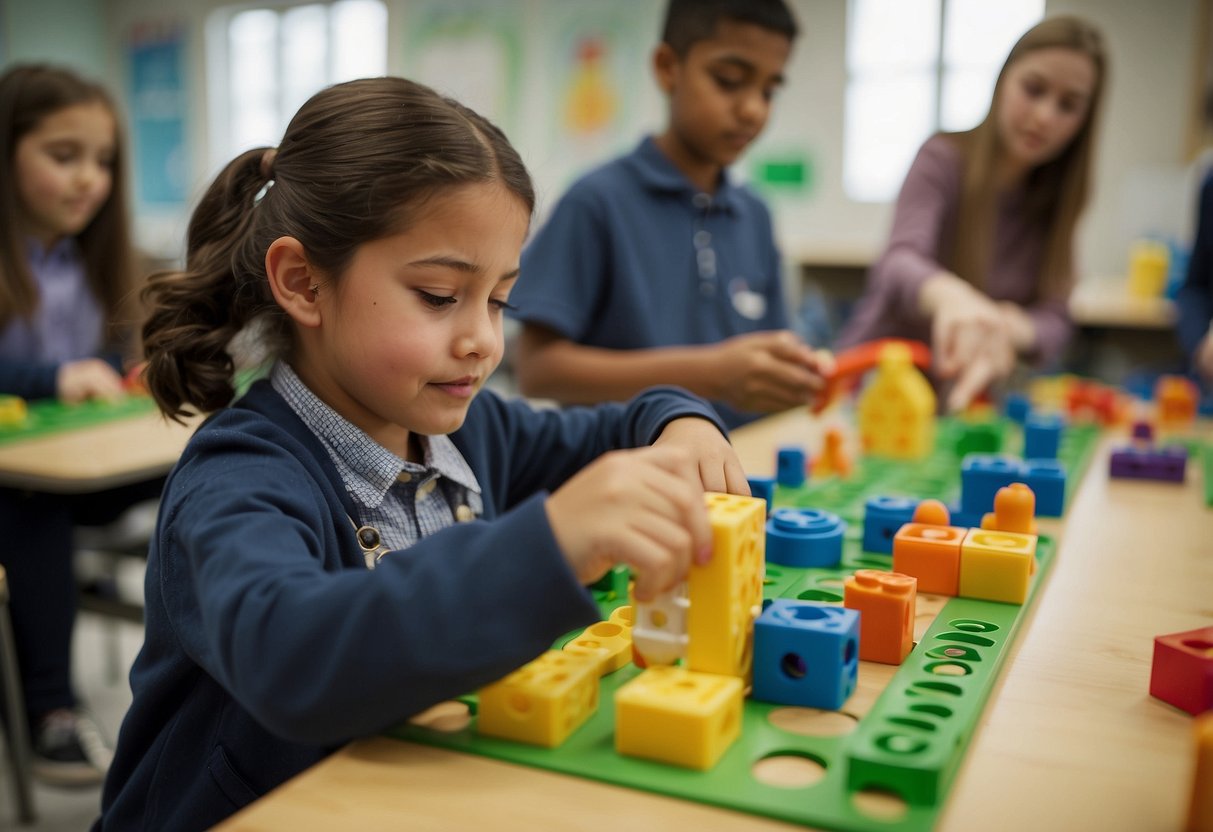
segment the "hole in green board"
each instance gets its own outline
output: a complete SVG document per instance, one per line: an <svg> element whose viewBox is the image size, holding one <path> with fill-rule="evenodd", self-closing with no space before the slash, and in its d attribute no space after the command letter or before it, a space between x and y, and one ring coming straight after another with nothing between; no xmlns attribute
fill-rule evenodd
<svg viewBox="0 0 1213 832"><path fill-rule="evenodd" d="M961 631L972 632L992 632L1000 629L997 625L987 622L970 619L958 619L949 622L949 626Z"/></svg>
<svg viewBox="0 0 1213 832"><path fill-rule="evenodd" d="M911 755L920 753L928 748L929 744L927 740L920 737L897 733L891 733L878 736L875 743L878 748L891 753L905 755Z"/></svg>
<svg viewBox="0 0 1213 832"><path fill-rule="evenodd" d="M909 710L920 713L923 713L942 718L949 718L953 713L951 709L939 704L928 702L917 702L909 705Z"/></svg>
<svg viewBox="0 0 1213 832"><path fill-rule="evenodd" d="M931 658L940 659L955 659L969 661L981 661L981 657L979 653L971 647L967 647L954 645L946 645L942 646L938 646L927 651L926 655Z"/></svg>
<svg viewBox="0 0 1213 832"><path fill-rule="evenodd" d="M778 751L756 761L750 770L755 779L764 784L780 788L804 788L815 785L826 776L826 764L824 760L798 751Z"/></svg>
<svg viewBox="0 0 1213 832"><path fill-rule="evenodd" d="M872 788L866 788L852 794L851 799L852 804L858 812L873 820L893 822L902 820L908 814L908 803L899 795L891 791Z"/></svg>
<svg viewBox="0 0 1213 832"><path fill-rule="evenodd" d="M772 710L767 716L769 723L776 728L799 736L822 737L830 737L848 734L854 730L858 723L858 718L845 712L795 707L783 707Z"/></svg>
<svg viewBox="0 0 1213 832"><path fill-rule="evenodd" d="M958 661L952 660L929 663L923 668L934 675L954 676L965 676L972 673L972 669L967 665Z"/></svg>
<svg viewBox="0 0 1213 832"><path fill-rule="evenodd" d="M907 691L920 695L943 696L959 696L963 693L963 689L959 686L951 683L934 680L914 682Z"/></svg>
<svg viewBox="0 0 1213 832"><path fill-rule="evenodd" d="M810 589L798 594L797 598L801 600L828 602L838 602L843 600L841 595L823 590L819 589Z"/></svg>
<svg viewBox="0 0 1213 832"><path fill-rule="evenodd" d="M892 723L899 726L930 732L936 731L936 726L932 723L925 720L898 716L893 716L888 718L888 722Z"/></svg>
<svg viewBox="0 0 1213 832"><path fill-rule="evenodd" d="M952 642L958 642L987 647L995 644L994 640L986 637L968 633L961 632L959 633L945 633L939 634L936 638L941 641Z"/></svg>

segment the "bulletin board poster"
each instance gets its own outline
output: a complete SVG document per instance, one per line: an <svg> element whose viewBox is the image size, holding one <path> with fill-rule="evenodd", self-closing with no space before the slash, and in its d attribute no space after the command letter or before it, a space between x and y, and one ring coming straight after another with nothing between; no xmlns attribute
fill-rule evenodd
<svg viewBox="0 0 1213 832"><path fill-rule="evenodd" d="M187 199L186 118L188 94L185 78L185 50L184 27L177 22L140 22L131 29L128 44L129 70L129 100L137 200L141 205L174 206L185 203Z"/></svg>
<svg viewBox="0 0 1213 832"><path fill-rule="evenodd" d="M523 18L518 5L490 0L428 0L409 4L404 30L404 60L407 76L459 101L489 119L510 135L518 125L523 54Z"/></svg>

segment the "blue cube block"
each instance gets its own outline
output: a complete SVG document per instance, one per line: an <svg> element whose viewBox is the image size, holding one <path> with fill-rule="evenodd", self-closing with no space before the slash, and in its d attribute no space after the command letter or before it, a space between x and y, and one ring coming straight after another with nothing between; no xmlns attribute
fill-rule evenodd
<svg viewBox="0 0 1213 832"><path fill-rule="evenodd" d="M777 453L776 480L780 486L789 487L801 487L807 479L807 456L804 448L797 446L786 446L778 449Z"/></svg>
<svg viewBox="0 0 1213 832"><path fill-rule="evenodd" d="M747 478L752 497L763 499L766 501L766 510L769 515L772 508L772 504L775 490L776 480L772 477L751 476Z"/></svg>
<svg viewBox="0 0 1213 832"><path fill-rule="evenodd" d="M752 699L779 704L835 710L841 708L856 687L859 643L859 612L847 608L782 598L770 602L755 623Z"/></svg>
<svg viewBox="0 0 1213 832"><path fill-rule="evenodd" d="M1009 456L996 455L969 454L962 462L961 479L962 483L961 510L964 514L980 516L993 510L994 497L999 489L1012 483L1022 481L1022 462Z"/></svg>
<svg viewBox="0 0 1213 832"><path fill-rule="evenodd" d="M1028 485L1036 495L1036 515L1044 517L1061 517L1064 510L1066 479L1066 472L1061 463L1055 460L1042 459L1038 460L1025 460L1024 465L1024 474L1019 481Z"/></svg>
<svg viewBox="0 0 1213 832"><path fill-rule="evenodd" d="M911 521L919 501L911 498L884 496L873 496L866 501L863 523L863 550L867 552L888 554L892 554L893 538L902 525Z"/></svg>
<svg viewBox="0 0 1213 832"><path fill-rule="evenodd" d="M797 567L837 567L841 562L844 534L848 524L835 514L815 509L779 508L772 513L766 527L766 562Z"/></svg>
<svg viewBox="0 0 1213 832"><path fill-rule="evenodd" d="M1007 418L1021 425L1025 424L1031 412L1030 400L1026 395L1018 393L1011 393L1006 395L1004 402L1004 412Z"/></svg>
<svg viewBox="0 0 1213 832"><path fill-rule="evenodd" d="M1064 427L1064 420L1058 414L1033 414L1027 421L1024 428L1024 436L1023 459L1057 459L1058 452Z"/></svg>

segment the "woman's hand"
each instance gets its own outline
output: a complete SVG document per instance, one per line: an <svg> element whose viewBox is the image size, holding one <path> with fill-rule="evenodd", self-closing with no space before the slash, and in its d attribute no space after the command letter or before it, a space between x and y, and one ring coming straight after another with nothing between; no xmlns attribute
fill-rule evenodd
<svg viewBox="0 0 1213 832"><path fill-rule="evenodd" d="M956 276L942 273L924 283L920 298L921 310L931 318L933 359L939 378L953 382L947 398L946 408L950 413L962 410L991 383L1009 375L1015 366L1016 352L1007 318L995 302Z"/></svg>

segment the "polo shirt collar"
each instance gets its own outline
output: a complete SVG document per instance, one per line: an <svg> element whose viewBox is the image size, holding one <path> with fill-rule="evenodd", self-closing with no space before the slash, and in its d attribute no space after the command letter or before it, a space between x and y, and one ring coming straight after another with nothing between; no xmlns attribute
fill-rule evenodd
<svg viewBox="0 0 1213 832"><path fill-rule="evenodd" d="M40 241L33 237L27 237L25 243L27 262L34 264L46 264L58 262L68 262L73 260L77 257L78 251L76 240L72 237L64 237L45 249Z"/></svg>
<svg viewBox="0 0 1213 832"><path fill-rule="evenodd" d="M703 195L675 165L656 144L652 136L646 136L631 155L631 160L642 184L653 190L687 195L696 207L701 207L695 199ZM711 207L736 214L742 210L742 202L737 197L737 186L732 180L727 169L721 172L720 182L715 194L710 195Z"/></svg>

